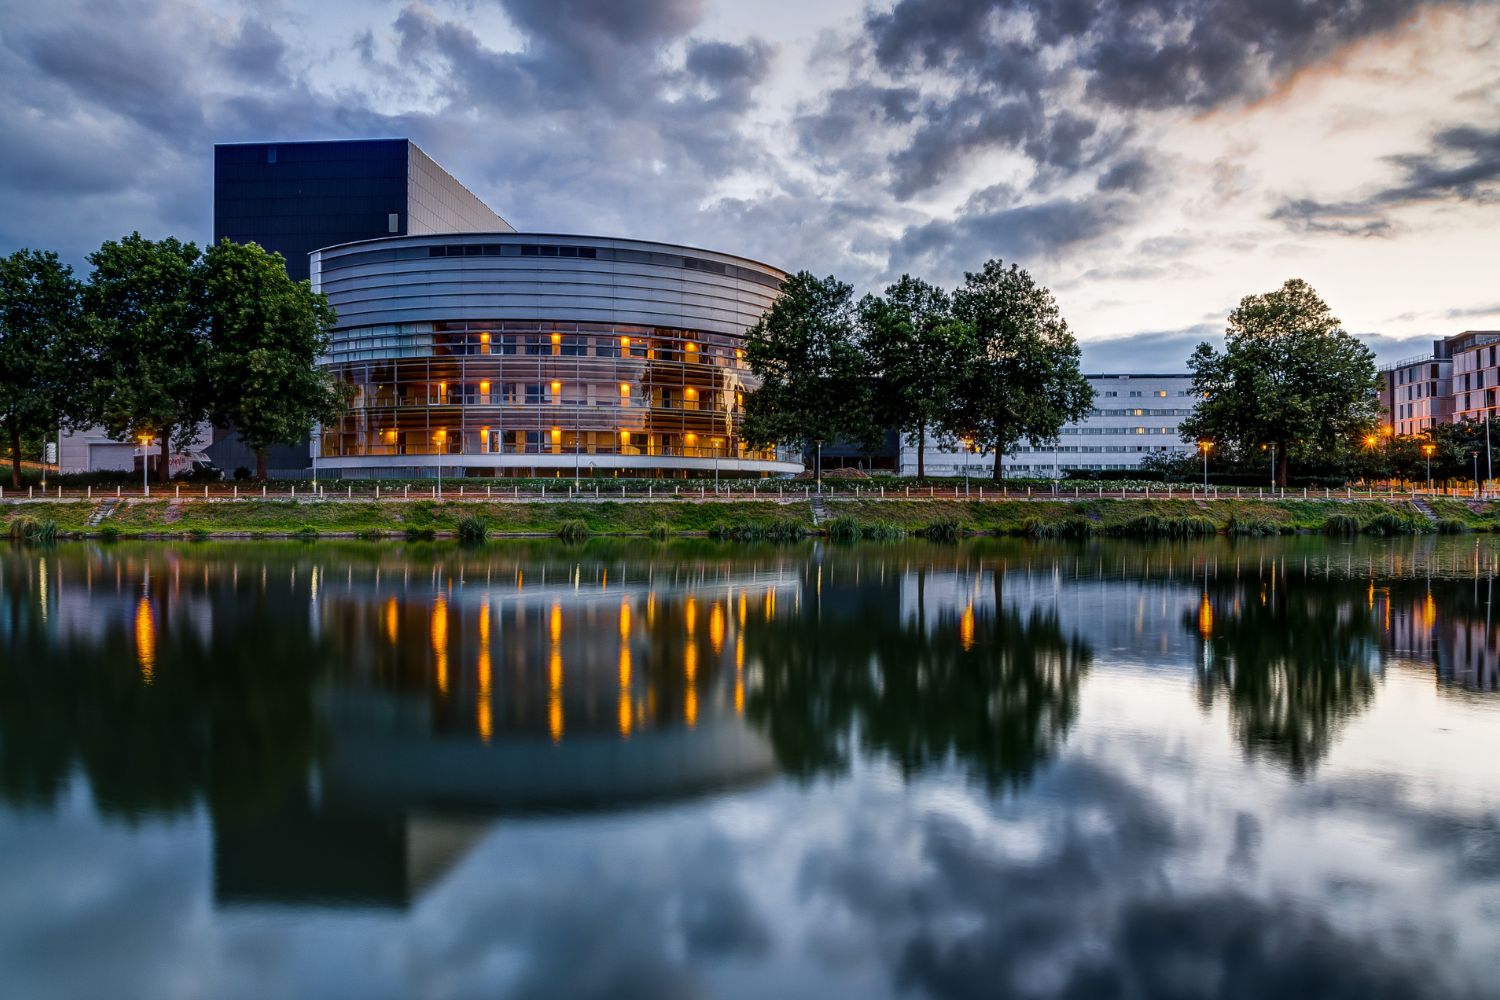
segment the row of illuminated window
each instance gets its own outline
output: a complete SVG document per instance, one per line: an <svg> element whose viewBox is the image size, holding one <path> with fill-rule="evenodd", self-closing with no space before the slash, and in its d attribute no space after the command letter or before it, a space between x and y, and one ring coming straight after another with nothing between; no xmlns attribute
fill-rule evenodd
<svg viewBox="0 0 1500 1000"><path fill-rule="evenodd" d="M737 410L743 406L743 393L738 390L716 390L680 385L640 387L629 382L607 383L564 382L560 380L522 382L481 380L477 381L391 384L355 384L350 406L354 409L436 406L556 405L565 406L636 406L663 409L696 410L700 409Z"/></svg>
<svg viewBox="0 0 1500 1000"><path fill-rule="evenodd" d="M321 455L335 457L448 455L573 455L581 458L593 455L630 455L671 457L774 458L774 449L753 447L731 435L690 432L668 433L633 430L576 430L558 426L528 430L484 426L470 427L440 427L417 429L380 428L349 430L330 427L321 435Z"/></svg>
<svg viewBox="0 0 1500 1000"><path fill-rule="evenodd" d="M349 359L353 353L368 357L400 351L402 356L516 356L627 359L716 365L744 370L746 366L743 348L674 339L608 335L598 336L559 333L494 333L490 331L418 331L398 333L374 332L362 327L358 331L336 332L329 350L334 360Z"/></svg>
<svg viewBox="0 0 1500 1000"><path fill-rule="evenodd" d="M1130 390L1125 394L1130 398L1142 398L1146 396L1157 398L1167 398L1170 394L1179 397L1192 397L1196 394L1190 389L1172 391L1164 390ZM1118 390L1104 390L1096 393L1096 395L1107 398L1114 398L1120 395Z"/></svg>
<svg viewBox="0 0 1500 1000"><path fill-rule="evenodd" d="M1118 453L1151 452L1172 449L1161 446L1139 445L1134 446L1124 445L1103 445L1101 446L1076 446L1032 447L1024 446L1016 448L1013 453L1019 454L1034 453Z"/></svg>
<svg viewBox="0 0 1500 1000"><path fill-rule="evenodd" d="M1149 428L1140 426L1132 427L1115 427L1084 426L1080 427L1064 427L1058 432L1062 435L1119 435L1142 434L1178 434L1178 428L1170 427Z"/></svg>
<svg viewBox="0 0 1500 1000"><path fill-rule="evenodd" d="M1188 416L1195 412L1191 409L1173 408L1164 409L1160 408L1135 408L1133 409L1093 409L1090 415L1095 417L1108 416Z"/></svg>

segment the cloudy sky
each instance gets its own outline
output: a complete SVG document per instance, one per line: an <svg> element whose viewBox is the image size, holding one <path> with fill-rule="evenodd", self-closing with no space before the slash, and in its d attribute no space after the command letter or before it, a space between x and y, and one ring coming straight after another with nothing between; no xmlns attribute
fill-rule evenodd
<svg viewBox="0 0 1500 1000"><path fill-rule="evenodd" d="M1386 361L1421 351L1429 337L1500 324L1500 4L1370 0L761 0L751 3L705 0L326 0L318 5L221 0L0 0L0 135L0 249L52 247L76 264L100 241L131 231L204 240L211 236L211 147L215 141L410 136L521 230L575 231L692 243L842 277L869 291L907 271L950 285L991 256L1019 262L1055 291L1094 368L1179 370L1193 343L1221 332L1227 310L1242 296L1303 276Z"/></svg>

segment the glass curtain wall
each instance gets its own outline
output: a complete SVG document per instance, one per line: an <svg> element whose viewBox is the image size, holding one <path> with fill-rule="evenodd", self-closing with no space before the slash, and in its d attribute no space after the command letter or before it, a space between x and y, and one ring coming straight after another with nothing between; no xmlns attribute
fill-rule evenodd
<svg viewBox="0 0 1500 1000"><path fill-rule="evenodd" d="M434 323L421 331L353 328L336 333L331 369L352 388L351 405L339 422L323 428L322 456L555 456L546 467L557 468L557 457L572 456L584 472L593 456L664 456L774 460L774 449L749 448L738 435L745 394L753 387L739 338L682 329L581 323L467 322Z"/></svg>

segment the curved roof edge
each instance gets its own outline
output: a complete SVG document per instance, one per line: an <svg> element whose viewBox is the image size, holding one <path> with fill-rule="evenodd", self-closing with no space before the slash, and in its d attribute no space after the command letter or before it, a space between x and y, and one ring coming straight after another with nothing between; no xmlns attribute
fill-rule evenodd
<svg viewBox="0 0 1500 1000"><path fill-rule="evenodd" d="M368 247L414 243L428 244L438 241L452 241L475 238L490 240L497 239L508 242L523 242L528 239L577 240L608 244L626 244L639 247L649 247L708 254L760 268L783 277L789 277L791 272L756 259L745 256L693 245L635 238L574 233L532 232L488 232L442 233L388 236L322 247L311 252L320 254L332 251L343 251L358 247Z"/></svg>

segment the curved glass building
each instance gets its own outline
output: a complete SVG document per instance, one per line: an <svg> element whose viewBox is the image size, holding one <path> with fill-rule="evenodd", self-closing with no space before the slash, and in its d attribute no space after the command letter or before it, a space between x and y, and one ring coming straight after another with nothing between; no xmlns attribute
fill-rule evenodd
<svg viewBox="0 0 1500 1000"><path fill-rule="evenodd" d="M347 477L424 475L519 476L628 475L632 476L765 475L800 472L802 464L745 443L739 434L744 397L756 384L743 358L743 334L776 299L785 272L752 260L693 248L625 239L505 233L405 236L359 241L312 252L311 280L338 312L328 365L353 390L349 409L336 425L324 426L314 444L319 469Z"/></svg>

